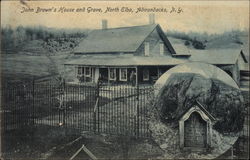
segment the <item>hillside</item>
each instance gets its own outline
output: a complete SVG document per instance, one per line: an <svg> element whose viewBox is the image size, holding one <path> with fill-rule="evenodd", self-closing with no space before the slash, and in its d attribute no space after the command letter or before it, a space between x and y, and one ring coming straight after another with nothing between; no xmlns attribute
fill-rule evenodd
<svg viewBox="0 0 250 160"><path fill-rule="evenodd" d="M177 53L178 54L188 54L197 53L205 51L214 50L218 50L219 53L221 49L222 50L226 50L230 49L235 50L243 50L245 55L248 60L249 58L249 33L247 32L240 32L242 33L232 34L225 34L214 36L208 36L205 38L198 38L201 40L196 40L201 42L206 47L203 49L196 49L192 44L192 38L188 37L182 37L171 35L167 36L173 46ZM189 45L187 45L187 42L189 42Z"/></svg>
<svg viewBox="0 0 250 160"><path fill-rule="evenodd" d="M17 48L19 49L15 51L11 50L3 51L4 54L1 54L1 70L3 79L12 80L24 80L22 79L30 80L34 78L38 78L52 76L56 75L63 72L63 64L66 59L70 54L72 52L73 48L77 43L75 43L68 41L63 42L59 43L53 39L48 43L42 40L32 40Z"/></svg>

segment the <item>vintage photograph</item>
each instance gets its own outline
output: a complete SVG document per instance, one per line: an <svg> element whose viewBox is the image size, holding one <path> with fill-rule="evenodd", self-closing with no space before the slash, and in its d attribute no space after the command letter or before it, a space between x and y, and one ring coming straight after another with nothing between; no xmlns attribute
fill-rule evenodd
<svg viewBox="0 0 250 160"><path fill-rule="evenodd" d="M250 76L249 65L249 0L235 1L230 0L220 1L210 0L192 1L169 1L165 0L153 1L83 1L13 0L2 0L1 5L1 20L0 93L1 99L0 118L1 122L0 159L7 160L74 160L89 159L93 160L106 159L249 159L249 80Z"/></svg>

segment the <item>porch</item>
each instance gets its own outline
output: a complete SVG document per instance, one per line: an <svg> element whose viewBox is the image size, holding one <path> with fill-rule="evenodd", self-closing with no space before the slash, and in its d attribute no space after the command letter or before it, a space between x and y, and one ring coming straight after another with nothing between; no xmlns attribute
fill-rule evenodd
<svg viewBox="0 0 250 160"><path fill-rule="evenodd" d="M157 79L165 72L172 67L168 66L114 66L101 66L103 67L95 66L88 66L78 65L76 66L75 67L75 75L76 79L75 83L78 83L90 85L95 84L99 81L104 85L129 85L133 86L142 85L150 85L154 84Z"/></svg>

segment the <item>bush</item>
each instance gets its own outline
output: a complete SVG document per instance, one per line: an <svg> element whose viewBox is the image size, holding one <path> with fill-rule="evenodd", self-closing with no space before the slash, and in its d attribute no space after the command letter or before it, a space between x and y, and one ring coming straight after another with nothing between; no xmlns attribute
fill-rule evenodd
<svg viewBox="0 0 250 160"><path fill-rule="evenodd" d="M185 42L186 47L187 46L191 45L190 44L190 43L187 39Z"/></svg>
<svg viewBox="0 0 250 160"><path fill-rule="evenodd" d="M193 39L192 44L195 49L205 49L206 45L205 46L202 42L195 40L194 41Z"/></svg>

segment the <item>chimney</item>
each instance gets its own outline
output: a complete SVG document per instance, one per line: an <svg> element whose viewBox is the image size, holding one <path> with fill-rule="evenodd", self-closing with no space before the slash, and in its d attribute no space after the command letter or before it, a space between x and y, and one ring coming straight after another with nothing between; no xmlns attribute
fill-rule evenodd
<svg viewBox="0 0 250 160"><path fill-rule="evenodd" d="M107 29L107 24L108 26L107 22L108 23L106 19L103 19L102 22L102 29Z"/></svg>
<svg viewBox="0 0 250 160"><path fill-rule="evenodd" d="M149 24L155 24L155 14L151 13L150 15L149 13Z"/></svg>

